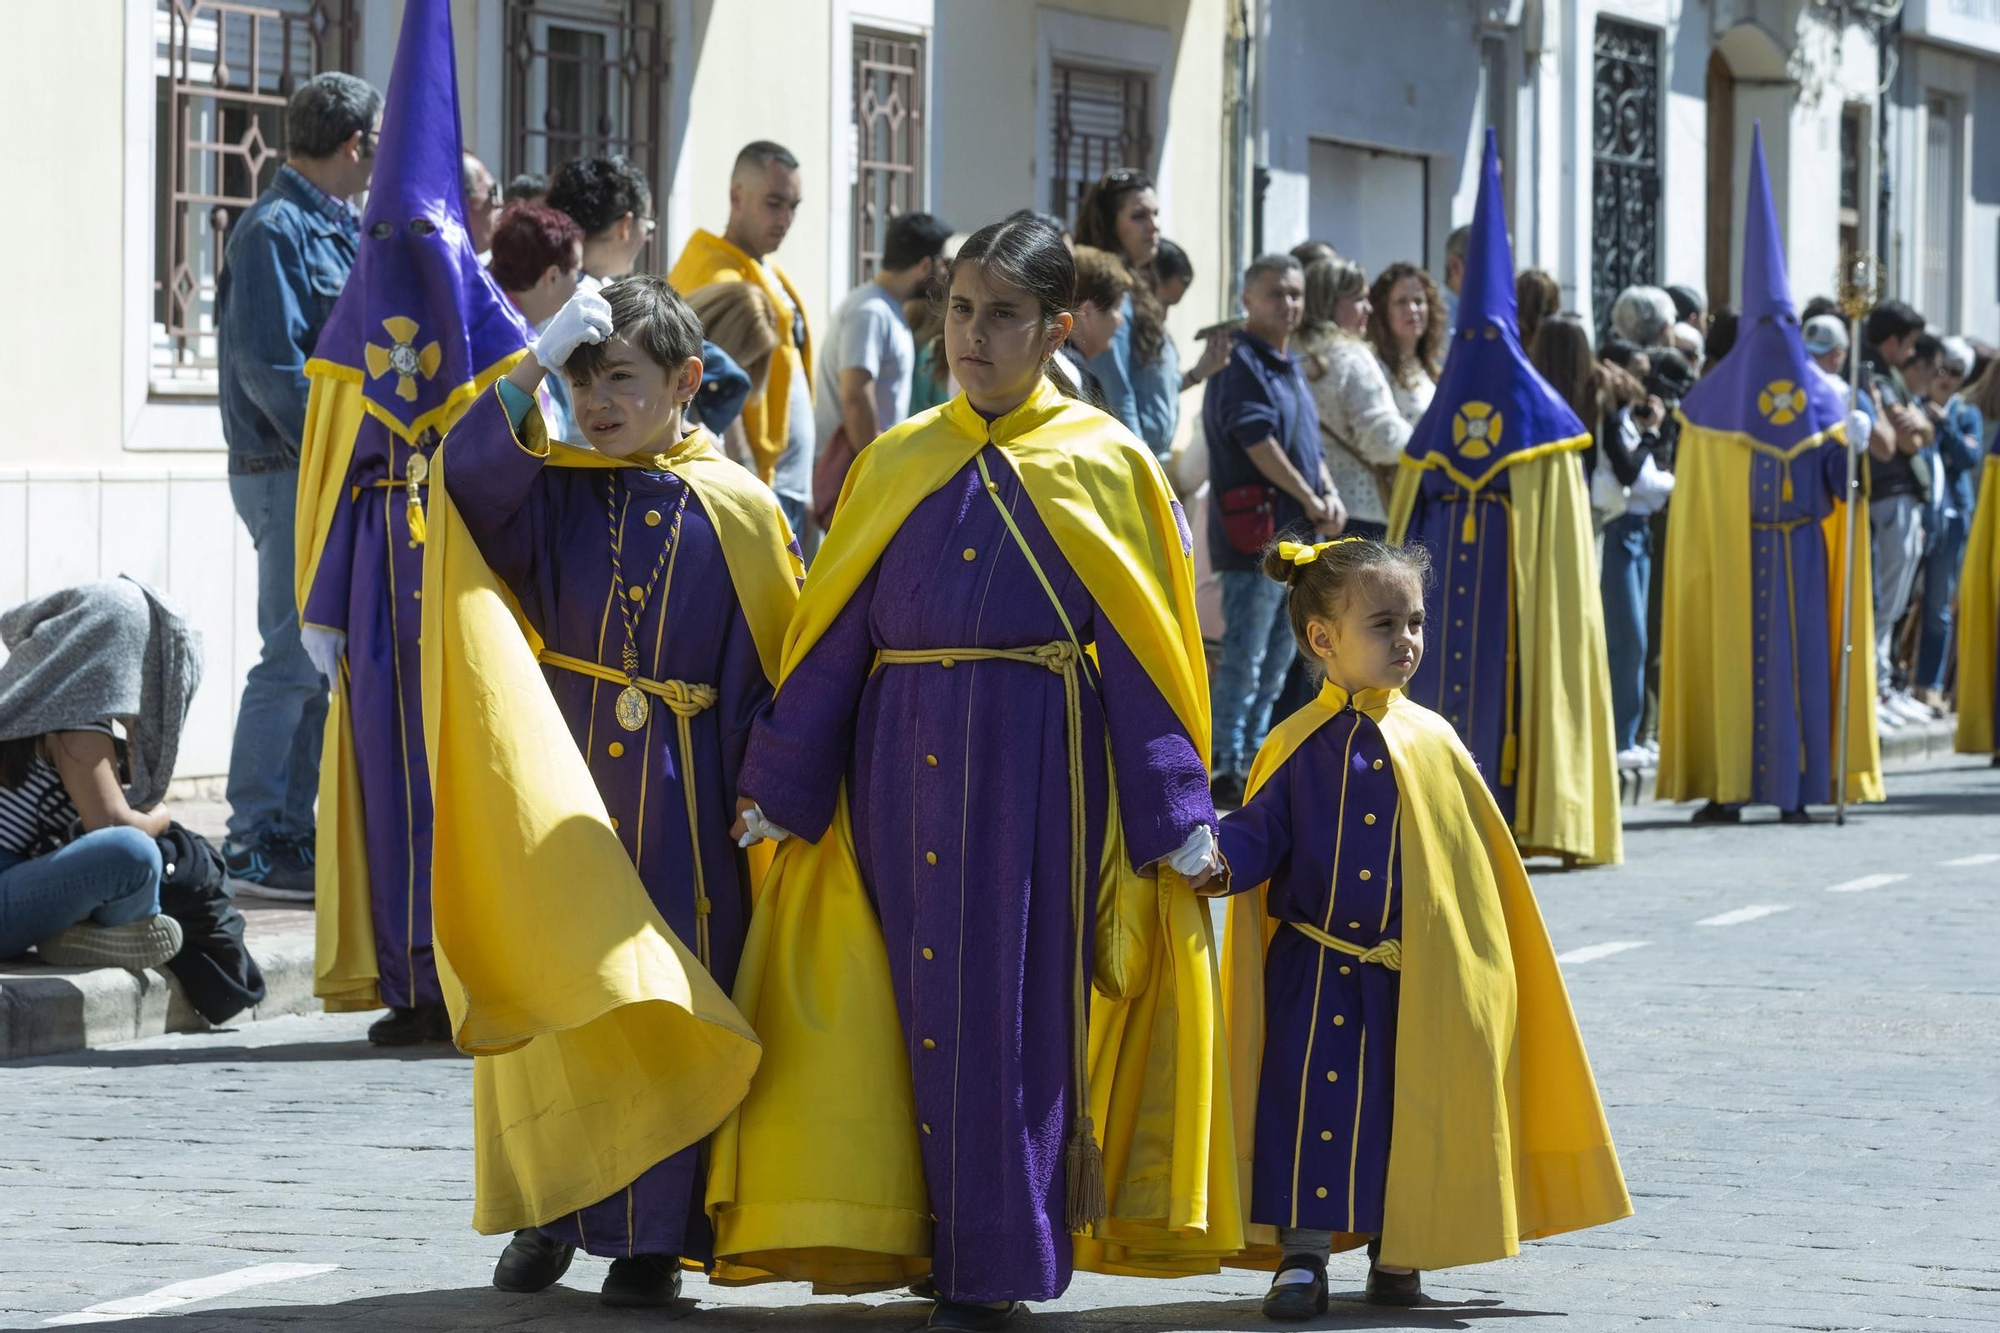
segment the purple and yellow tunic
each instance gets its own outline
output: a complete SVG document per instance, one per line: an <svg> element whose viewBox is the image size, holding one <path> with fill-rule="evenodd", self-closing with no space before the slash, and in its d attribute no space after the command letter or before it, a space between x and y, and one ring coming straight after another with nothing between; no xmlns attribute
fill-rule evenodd
<svg viewBox="0 0 2000 1333"><path fill-rule="evenodd" d="M1249 1219L1253 1223L1350 1233L1381 1232L1392 1126L1400 972L1357 955L1402 938L1401 804L1395 774L1379 724L1350 703L1299 746L1242 807L1222 820L1221 846L1239 892L1269 882L1265 910L1279 924L1264 959L1264 1042L1257 1091L1255 1149ZM1320 943L1309 931L1341 941L1355 953Z"/></svg>
<svg viewBox="0 0 2000 1333"><path fill-rule="evenodd" d="M1068 719L1063 676L1041 664L1008 660L877 662L881 652L966 649L1031 650L1066 641L1065 625L992 501L975 463L966 465L918 504L829 628L793 671L750 742L741 788L777 824L815 843L828 833L843 782L849 795L858 865L880 922L911 1071L934 1234L931 1251L938 1290L955 1300L1052 1299L1068 1286L1073 1260L1065 1216L1064 1139L1071 1123L1072 923ZM1176 850L1197 827L1214 821L1200 750L1062 554L1001 448L988 444L979 455L1081 642L1095 644L1102 682L1080 692L1087 865L1099 865L1112 767L1130 861L1143 868Z"/></svg>
<svg viewBox="0 0 2000 1333"><path fill-rule="evenodd" d="M713 522L688 484L670 471L555 467L519 442L499 393L481 397L451 434L453 465L445 485L486 561L510 589L544 644L544 663L558 656L617 670L625 640L623 615L614 603L613 558L633 607L640 678L713 689L713 704L691 710L684 750L674 709L655 698L643 728L625 730L614 712L621 686L568 666L547 666L548 683L650 897L678 938L693 943L702 962L725 990L732 984L749 914L751 888L745 856L730 839L738 772L752 723L772 692L735 590ZM618 1194L544 1227L550 1235L599 1255L666 1254L706 1262L713 1243L704 1209L703 1151L693 1146L659 1162Z"/></svg>

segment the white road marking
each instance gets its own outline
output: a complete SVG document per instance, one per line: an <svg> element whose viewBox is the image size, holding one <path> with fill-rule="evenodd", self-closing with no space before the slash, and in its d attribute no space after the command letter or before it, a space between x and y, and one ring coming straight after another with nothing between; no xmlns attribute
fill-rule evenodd
<svg viewBox="0 0 2000 1333"><path fill-rule="evenodd" d="M1984 853L1970 855L1942 862L1940 864L1947 867L1972 867L2000 862L2000 853Z"/></svg>
<svg viewBox="0 0 2000 1333"><path fill-rule="evenodd" d="M1699 921L1695 925L1712 927L1733 926L1790 910L1792 904L1754 905L1722 913Z"/></svg>
<svg viewBox="0 0 2000 1333"><path fill-rule="evenodd" d="M1597 960L1627 951L1647 947L1650 942L1621 941L1585 946L1557 955L1558 964L1581 964Z"/></svg>
<svg viewBox="0 0 2000 1333"><path fill-rule="evenodd" d="M77 1313L53 1317L43 1321L45 1325L72 1325L102 1322L135 1316L152 1315L198 1301L216 1298L254 1287L320 1275L338 1269L335 1264L268 1263L234 1270L208 1277L174 1283L143 1295L101 1303Z"/></svg>
<svg viewBox="0 0 2000 1333"><path fill-rule="evenodd" d="M1828 887L1828 892L1860 892L1890 885L1909 878L1909 875L1901 873L1881 873L1861 877Z"/></svg>

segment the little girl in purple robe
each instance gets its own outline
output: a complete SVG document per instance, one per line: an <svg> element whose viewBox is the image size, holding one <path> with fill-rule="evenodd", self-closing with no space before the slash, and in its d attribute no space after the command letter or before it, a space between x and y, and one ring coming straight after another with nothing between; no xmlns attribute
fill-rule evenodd
<svg viewBox="0 0 2000 1333"><path fill-rule="evenodd" d="M1263 1309L1271 1319L1306 1320L1326 1310L1328 1252L1368 1243L1367 1302L1407 1306L1422 1302L1419 1270L1510 1255L1517 1239L1612 1220L1631 1211L1553 957L1507 827L1463 744L1443 718L1401 696L1424 654L1425 550L1348 537L1314 544L1279 543L1265 554L1265 574L1288 587L1290 621L1302 655L1325 675L1320 697L1273 729L1253 764L1245 806L1224 819L1219 840L1232 882L1224 988L1250 1249L1239 1263L1277 1269ZM1422 1043L1405 1053L1398 1032ZM1543 1181L1563 1181L1546 1201Z"/></svg>

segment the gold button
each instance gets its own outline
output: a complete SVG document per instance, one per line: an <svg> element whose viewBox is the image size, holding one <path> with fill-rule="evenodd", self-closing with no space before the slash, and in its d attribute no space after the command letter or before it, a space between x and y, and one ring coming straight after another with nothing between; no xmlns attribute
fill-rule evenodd
<svg viewBox="0 0 2000 1333"><path fill-rule="evenodd" d="M1331 1141L1332 1137L1332 1132L1329 1130L1323 1130L1320 1135L1321 1141Z"/></svg>
<svg viewBox="0 0 2000 1333"><path fill-rule="evenodd" d="M614 831L617 831L620 827L620 820L616 817L611 817L610 824Z"/></svg>
<svg viewBox="0 0 2000 1333"><path fill-rule="evenodd" d="M421 600L421 588L412 591L413 599Z"/></svg>
<svg viewBox="0 0 2000 1333"><path fill-rule="evenodd" d="M1376 822L1376 816L1371 813L1364 816L1364 823L1373 826Z"/></svg>
<svg viewBox="0 0 2000 1333"><path fill-rule="evenodd" d="M1351 967L1343 965L1339 969L1340 975L1349 975L1351 972Z"/></svg>
<svg viewBox="0 0 2000 1333"><path fill-rule="evenodd" d="M610 757L616 758L622 756L624 749L622 743L614 741L607 746L607 752Z"/></svg>
<svg viewBox="0 0 2000 1333"><path fill-rule="evenodd" d="M1462 628L1464 626L1464 622L1462 619L1454 620L1454 626Z"/></svg>
<svg viewBox="0 0 2000 1333"><path fill-rule="evenodd" d="M628 595L630 599L636 602L643 601L645 594L643 588L635 586L628 588Z"/></svg>
<svg viewBox="0 0 2000 1333"><path fill-rule="evenodd" d="M1372 872L1365 869L1359 872L1359 878L1365 882L1372 879Z"/></svg>
<svg viewBox="0 0 2000 1333"><path fill-rule="evenodd" d="M1316 1197L1323 1199L1327 1197L1329 1191L1324 1187L1320 1187L1315 1190Z"/></svg>
<svg viewBox="0 0 2000 1333"><path fill-rule="evenodd" d="M1462 586L1457 588L1457 592L1462 595L1466 593L1466 588Z"/></svg>
<svg viewBox="0 0 2000 1333"><path fill-rule="evenodd" d="M956 666L955 659L948 657L941 659L940 665L945 669L950 669Z"/></svg>
<svg viewBox="0 0 2000 1333"><path fill-rule="evenodd" d="M927 754L925 757L925 762L927 766L934 767L938 766L938 758L933 754Z"/></svg>
<svg viewBox="0 0 2000 1333"><path fill-rule="evenodd" d="M931 1126L927 1123L922 1123L920 1126L922 1132L927 1135L932 1134Z"/></svg>
<svg viewBox="0 0 2000 1333"><path fill-rule="evenodd" d="M645 515L645 522L648 527L657 527L662 521L662 515L656 510L649 510Z"/></svg>
<svg viewBox="0 0 2000 1333"><path fill-rule="evenodd" d="M986 489L991 493L997 494L999 488L997 482L993 482L989 481L986 485Z"/></svg>
<svg viewBox="0 0 2000 1333"><path fill-rule="evenodd" d="M1379 771L1383 766L1383 760L1379 759L1373 761L1372 768Z"/></svg>
<svg viewBox="0 0 2000 1333"><path fill-rule="evenodd" d="M925 852L925 859L927 863L934 866L938 863L938 858L935 852Z"/></svg>
<svg viewBox="0 0 2000 1333"><path fill-rule="evenodd" d="M1326 1074L1327 1081L1332 1082L1337 1082L1338 1076L1337 1071L1328 1070Z"/></svg>
<svg viewBox="0 0 2000 1333"><path fill-rule="evenodd" d="M965 548L962 553L962 559L968 563L976 559L976 550L973 548Z"/></svg>
<svg viewBox="0 0 2000 1333"><path fill-rule="evenodd" d="M1454 660L1463 660L1463 652L1454 652Z"/></svg>
<svg viewBox="0 0 2000 1333"><path fill-rule="evenodd" d="M927 947L922 949L922 957L927 960L934 959L934 951Z"/></svg>
<svg viewBox="0 0 2000 1333"><path fill-rule="evenodd" d="M937 1046L933 1039L926 1038L922 1040L922 1045L925 1050L934 1050Z"/></svg>
<svg viewBox="0 0 2000 1333"><path fill-rule="evenodd" d="M1345 1018L1341 1015L1335 1015L1332 1021L1335 1026L1344 1026Z"/></svg>

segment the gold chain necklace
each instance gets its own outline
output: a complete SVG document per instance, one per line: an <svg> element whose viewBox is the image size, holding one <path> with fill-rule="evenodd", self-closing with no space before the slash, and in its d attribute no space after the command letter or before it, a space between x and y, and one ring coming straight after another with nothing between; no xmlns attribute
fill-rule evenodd
<svg viewBox="0 0 2000 1333"><path fill-rule="evenodd" d="M607 490L607 511L611 549L612 596L619 606L624 633L620 667L628 683L615 700L614 715L622 729L634 732L644 729L650 717L651 703L637 684L639 659L636 638L640 615L651 600L671 552L677 546L689 487L683 482L675 506L669 532L645 586L626 589L621 566L621 541L618 498L624 488L619 474L613 471Z"/></svg>

